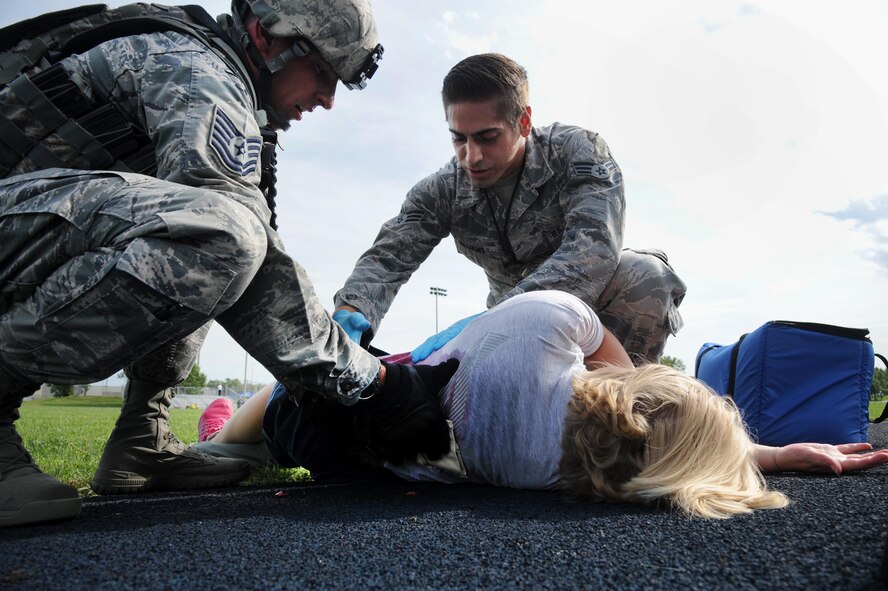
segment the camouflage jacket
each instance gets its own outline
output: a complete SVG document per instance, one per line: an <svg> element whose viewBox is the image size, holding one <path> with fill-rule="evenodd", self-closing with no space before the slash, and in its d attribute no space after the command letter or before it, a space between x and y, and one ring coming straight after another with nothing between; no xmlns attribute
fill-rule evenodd
<svg viewBox="0 0 888 591"><path fill-rule="evenodd" d="M515 193L506 233L508 249L503 243L487 202L487 190L474 188L455 158L436 173L417 183L409 192L398 216L384 223L372 247L362 255L342 289L335 295L335 305L350 305L360 310L376 330L398 291L441 240L452 234L457 250L484 269L489 283L488 308L519 293L544 289L556 289L574 294L593 307L617 267L624 225L624 203L622 175L603 139L597 134L578 127L558 124L532 130L526 145L525 164ZM502 227L503 211L497 211L497 223Z"/></svg>
<svg viewBox="0 0 888 591"><path fill-rule="evenodd" d="M168 31L111 39L81 54L67 57L59 63L75 87L65 92L90 105L95 113L104 113L102 106L111 105L115 114L151 143L157 167L150 176L183 185L207 188L230 196L248 207L264 220L271 218L265 198L259 188L261 169L259 159L262 143L259 127L265 116L254 103L251 84L219 54L220 50L181 32ZM59 111L52 112L53 107L36 106L26 80L20 79L0 89L0 106L3 114L18 125L30 139L43 145L43 158L25 158L9 171L8 176L54 167L77 169L120 169L117 165L91 155L103 151L94 144L83 145L85 134L64 133L65 128L89 125L89 114L59 126L66 117ZM107 118L93 123L97 133L127 133L103 128L115 123ZM180 17L179 11L169 9L173 18Z"/></svg>
<svg viewBox="0 0 888 591"><path fill-rule="evenodd" d="M0 192L0 213L10 207L45 212L51 207L79 209L75 218L91 219L92 212L100 210L108 195L100 191L79 193L75 199L45 197L17 190L16 182L29 183L35 175L44 178L82 175L87 182L90 170L121 169L114 167L91 166L98 150L85 150L72 141L84 136L70 131L82 123L85 129L95 122L94 113L113 111L149 140L157 168L150 174L164 182L157 182L145 175L121 172L133 194L187 191L190 186L237 202L251 212L259 223L243 218L243 228L264 228L266 243L264 260L240 298L215 318L226 331L293 393L302 388L340 398L345 403L353 402L378 374L379 362L356 344L333 322L318 300L303 268L287 255L278 233L270 227L271 213L260 185L263 112L257 110L248 80L217 49L186 33L167 31L123 37L107 41L38 72L22 75L0 90L0 113L16 123L41 149L15 163ZM186 275L194 289L188 292L192 310L209 311L217 304L219 294L202 286L227 287L216 266L199 267L168 264L163 259L143 261L144 276ZM55 96L64 91L59 103L71 104L71 97L92 107L85 115L65 121L60 110L51 129L35 115L33 97L40 82ZM165 212L162 219L175 244L186 243L193 232L213 232L199 208ZM89 258L82 268L92 287L110 266L94 267ZM99 222L86 229L94 243L103 246L104 229ZM42 270L56 253L28 263ZM21 273L22 262L10 256L10 270ZM101 251L120 255L116 243ZM0 287L19 285L4 281L0 268ZM58 159L64 166L44 164ZM77 184L77 192L90 183ZM133 208L142 205L136 197ZM18 218L28 224L27 215Z"/></svg>

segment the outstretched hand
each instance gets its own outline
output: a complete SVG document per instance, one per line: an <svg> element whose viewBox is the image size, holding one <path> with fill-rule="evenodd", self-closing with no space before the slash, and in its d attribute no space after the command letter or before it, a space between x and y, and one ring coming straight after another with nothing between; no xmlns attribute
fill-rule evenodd
<svg viewBox="0 0 888 591"><path fill-rule="evenodd" d="M843 473L869 469L879 465L888 463L888 449L869 451L873 447L868 443L857 443L836 445L813 443L795 443L778 448L773 457L776 463L776 469L782 471L791 471L831 473L838 475ZM857 453L866 451L869 453Z"/></svg>
<svg viewBox="0 0 888 591"><path fill-rule="evenodd" d="M416 364L426 359L434 352L438 350L460 333L473 319L481 315L481 312L458 321L446 329L428 338L420 345L411 352L412 363Z"/></svg>

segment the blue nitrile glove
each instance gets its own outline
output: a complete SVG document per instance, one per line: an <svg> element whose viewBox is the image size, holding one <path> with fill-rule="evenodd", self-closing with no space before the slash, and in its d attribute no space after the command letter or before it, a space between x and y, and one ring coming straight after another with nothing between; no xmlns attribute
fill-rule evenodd
<svg viewBox="0 0 888 591"><path fill-rule="evenodd" d="M412 362L417 363L425 359L435 351L439 349L460 333L471 321L482 314L481 312L458 321L446 329L430 337L420 345L412 351Z"/></svg>
<svg viewBox="0 0 888 591"><path fill-rule="evenodd" d="M371 324L361 312L352 312L343 309L335 312L332 317L346 332L349 338L360 345L363 333L367 330L371 328Z"/></svg>

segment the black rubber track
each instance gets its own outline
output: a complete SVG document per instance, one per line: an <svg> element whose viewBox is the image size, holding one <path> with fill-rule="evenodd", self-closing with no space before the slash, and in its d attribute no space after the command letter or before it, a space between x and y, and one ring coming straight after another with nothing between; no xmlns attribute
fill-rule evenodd
<svg viewBox="0 0 888 591"><path fill-rule="evenodd" d="M73 521L0 530L0 589L158 589L490 589L685 589L876 590L888 587L882 571L888 533L888 469L888 464L872 471L841 477L810 475L777 475L767 478L771 486L790 495L791 507L722 521L691 520L667 511L627 506L565 503L559 494L519 491L478 486L413 485L407 483L331 486L310 484L271 488L244 487L188 493L160 493L86 499L81 516ZM870 441L878 448L888 447L888 423L870 428Z"/></svg>

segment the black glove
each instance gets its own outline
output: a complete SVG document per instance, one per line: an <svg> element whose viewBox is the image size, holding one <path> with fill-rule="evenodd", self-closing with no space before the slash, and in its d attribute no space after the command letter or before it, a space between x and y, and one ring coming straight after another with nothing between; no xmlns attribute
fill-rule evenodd
<svg viewBox="0 0 888 591"><path fill-rule="evenodd" d="M422 452L431 460L439 459L450 451L449 430L439 403L438 395L456 371L459 363L455 358L436 366L414 366L382 362L386 368L385 382L378 391L369 398L357 402L353 407L357 415L357 430L360 439L364 440L371 449L393 464L398 465Z"/></svg>

